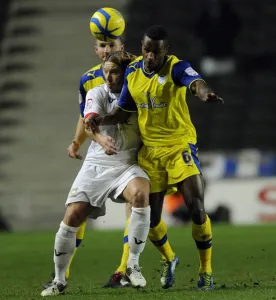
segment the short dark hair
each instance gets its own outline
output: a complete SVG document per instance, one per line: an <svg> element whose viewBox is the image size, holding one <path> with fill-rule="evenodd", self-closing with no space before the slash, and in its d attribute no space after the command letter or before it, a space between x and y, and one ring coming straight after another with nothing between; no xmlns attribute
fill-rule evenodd
<svg viewBox="0 0 276 300"><path fill-rule="evenodd" d="M154 25L148 28L147 28L144 34L143 39L146 36L153 40L162 40L166 41L167 44L168 42L168 34L166 30L163 26L158 25Z"/></svg>

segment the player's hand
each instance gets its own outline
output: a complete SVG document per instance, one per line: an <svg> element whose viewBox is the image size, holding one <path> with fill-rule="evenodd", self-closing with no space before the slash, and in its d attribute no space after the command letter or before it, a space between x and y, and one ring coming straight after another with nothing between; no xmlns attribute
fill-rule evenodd
<svg viewBox="0 0 276 300"><path fill-rule="evenodd" d="M213 103L224 104L224 100L220 97L214 93L208 93L205 99L202 100L205 101L207 103Z"/></svg>
<svg viewBox="0 0 276 300"><path fill-rule="evenodd" d="M100 124L102 119L101 117L94 115L92 115L90 116L84 120L85 128L86 130L91 131L95 130Z"/></svg>
<svg viewBox="0 0 276 300"><path fill-rule="evenodd" d="M68 155L70 158L82 160L82 156L81 155L77 153L80 147L80 145L74 141L68 146L67 151Z"/></svg>
<svg viewBox="0 0 276 300"><path fill-rule="evenodd" d="M104 150L105 154L110 155L112 155L117 154L117 150L115 146L115 140L110 136L101 136L99 139L99 143L102 147Z"/></svg>

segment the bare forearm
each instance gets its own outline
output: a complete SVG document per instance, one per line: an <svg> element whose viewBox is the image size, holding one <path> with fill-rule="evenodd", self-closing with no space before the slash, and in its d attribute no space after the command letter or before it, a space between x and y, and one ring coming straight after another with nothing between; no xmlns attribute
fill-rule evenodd
<svg viewBox="0 0 276 300"><path fill-rule="evenodd" d="M197 96L200 100L204 101L208 98L208 94L213 93L213 92L207 85L203 80L197 80L192 84L191 89L192 93Z"/></svg>
<svg viewBox="0 0 276 300"><path fill-rule="evenodd" d="M87 129L85 130L87 137L91 138L93 141L99 144L100 144L101 139L102 135L99 128L98 127L92 130L87 130Z"/></svg>
<svg viewBox="0 0 276 300"><path fill-rule="evenodd" d="M212 89L202 80L197 80L192 83L191 88L192 93L197 96L200 100L205 102L206 103L218 103L223 104L224 102L222 98L212 91Z"/></svg>
<svg viewBox="0 0 276 300"><path fill-rule="evenodd" d="M109 136L105 136L101 133L99 128L97 127L98 128L87 130L86 131L87 135L95 142L99 144L103 149L106 155L112 155L117 154L117 150L115 145L115 141L113 137Z"/></svg>
<svg viewBox="0 0 276 300"><path fill-rule="evenodd" d="M127 121L130 116L131 113L124 111L121 108L117 107L113 110L113 112L109 114L108 114L103 117L102 118L100 123L102 124L100 125L114 125L118 123L121 123Z"/></svg>
<svg viewBox="0 0 276 300"><path fill-rule="evenodd" d="M80 145L82 145L85 141L87 138L87 134L85 130L85 125L84 125L82 117L80 116L78 121L76 130L75 134L74 141Z"/></svg>

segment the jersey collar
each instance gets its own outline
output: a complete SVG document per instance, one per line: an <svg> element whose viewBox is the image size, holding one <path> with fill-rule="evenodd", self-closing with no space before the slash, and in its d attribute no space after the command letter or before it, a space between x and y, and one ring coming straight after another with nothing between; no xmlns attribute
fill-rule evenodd
<svg viewBox="0 0 276 300"><path fill-rule="evenodd" d="M164 65L168 59L168 57L166 54L164 61L162 65L158 71L154 71L150 73L146 72L144 66L144 58L142 58L142 71L146 77L151 78L156 74L160 72L162 69Z"/></svg>
<svg viewBox="0 0 276 300"><path fill-rule="evenodd" d="M118 98L120 95L120 93L112 93L106 84L105 82L104 87L104 89L108 94L111 99L118 99Z"/></svg>

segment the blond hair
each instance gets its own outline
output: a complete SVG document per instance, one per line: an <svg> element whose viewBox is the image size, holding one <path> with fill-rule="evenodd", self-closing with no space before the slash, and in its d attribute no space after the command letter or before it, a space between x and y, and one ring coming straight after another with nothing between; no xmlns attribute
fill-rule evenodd
<svg viewBox="0 0 276 300"><path fill-rule="evenodd" d="M131 63L136 57L136 56L128 52L124 51L118 51L110 54L104 59L104 63L107 62L111 62L117 65L118 66L125 72L126 68L130 62Z"/></svg>

